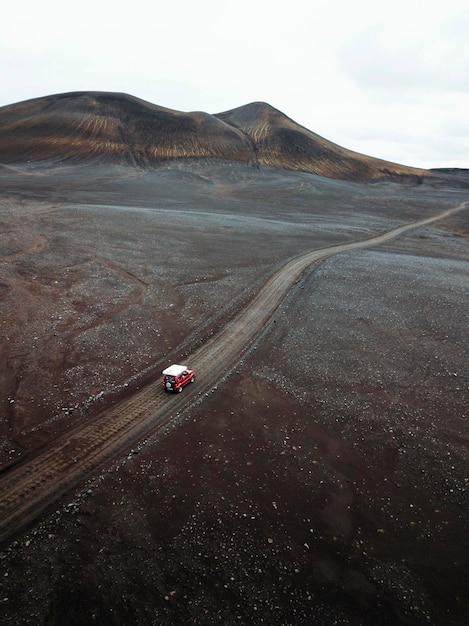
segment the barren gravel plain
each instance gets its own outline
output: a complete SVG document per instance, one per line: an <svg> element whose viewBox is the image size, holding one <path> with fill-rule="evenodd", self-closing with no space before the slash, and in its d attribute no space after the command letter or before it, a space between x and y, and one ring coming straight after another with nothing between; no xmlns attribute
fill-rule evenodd
<svg viewBox="0 0 469 626"><path fill-rule="evenodd" d="M373 248L344 252L313 265L303 275L241 360L209 387L198 376L196 398L163 427L126 448L54 502L37 520L3 542L0 563L0 624L233 624L466 625L469 616L468 567L468 258L469 208ZM421 184L389 182L358 184L269 168L194 161L152 171L105 166L7 167L0 168L0 391L0 460L4 476L83 424L98 423L101 415L153 382L170 362L185 361L244 309L274 272L298 254L372 236L437 214L469 200L467 189L429 182Z"/></svg>

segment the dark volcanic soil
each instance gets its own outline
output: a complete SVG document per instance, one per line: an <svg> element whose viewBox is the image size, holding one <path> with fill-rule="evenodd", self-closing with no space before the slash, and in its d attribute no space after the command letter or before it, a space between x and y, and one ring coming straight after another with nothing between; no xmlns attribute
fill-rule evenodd
<svg viewBox="0 0 469 626"><path fill-rule="evenodd" d="M311 624L464 626L468 619L468 419L467 322L469 210L379 247L333 257L312 268L294 289L248 355L230 376L167 428L128 450L89 481L79 485L31 528L2 549L0 579L0 624L25 624ZM119 168L4 168L0 170L0 246L1 462L4 467L84 419L99 419L99 409L132 390L214 332L251 297L271 272L297 253L367 236L438 212L468 199L459 189L391 184L358 185L265 168L196 163L150 173Z"/></svg>

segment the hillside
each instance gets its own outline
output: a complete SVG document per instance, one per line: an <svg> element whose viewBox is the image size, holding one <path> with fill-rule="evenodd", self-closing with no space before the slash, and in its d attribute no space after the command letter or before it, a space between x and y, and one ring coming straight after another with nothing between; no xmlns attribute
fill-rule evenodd
<svg viewBox="0 0 469 626"><path fill-rule="evenodd" d="M291 170L307 172L335 179L365 181L378 179L384 176L424 176L427 171L404 166L359 154L341 147L304 128L268 104L258 102L214 115L202 112L185 113L158 106L125 94L97 92L75 92L38 98L0 108L0 163L7 164L37 161L82 163L90 160L133 165L151 169L168 160L181 159L219 159L255 165L261 164Z"/></svg>
<svg viewBox="0 0 469 626"><path fill-rule="evenodd" d="M387 176L415 175L422 176L425 170L400 165L360 154L344 148L314 133L299 125L279 111L265 103L257 102L233 110L218 114L216 117L246 133L252 140L259 162L275 167L308 172L334 179L367 181Z"/></svg>

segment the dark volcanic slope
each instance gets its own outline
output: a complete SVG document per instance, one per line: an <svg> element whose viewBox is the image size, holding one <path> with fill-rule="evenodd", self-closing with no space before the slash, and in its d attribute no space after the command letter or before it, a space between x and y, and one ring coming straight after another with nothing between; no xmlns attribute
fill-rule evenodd
<svg viewBox="0 0 469 626"><path fill-rule="evenodd" d="M76 92L39 98L0 108L0 163L18 163L33 160L80 162L92 158L107 161L133 164L143 167L153 167L162 160L185 158L214 158L254 164L259 163L280 168L303 171L338 179L367 181L387 176L424 176L427 172L362 155L343 148L305 129L266 103L254 103L216 115L200 112L184 113L157 106L129 95L98 92Z"/></svg>
<svg viewBox="0 0 469 626"><path fill-rule="evenodd" d="M39 98L0 108L0 162L7 163L47 159L81 161L91 157L146 166L157 160L192 157L199 158L217 158L248 162L252 156L252 150L249 140L245 134L211 115L201 112L183 113L160 107L131 96L122 94L87 92L78 92Z"/></svg>
<svg viewBox="0 0 469 626"><path fill-rule="evenodd" d="M329 141L299 125L279 111L265 103L257 102L233 110L218 114L218 118L240 129L250 137L255 145L259 162L275 167L304 171L335 179L356 180L366 181L386 176L416 175L421 176L425 174L426 170L408 167L356 153Z"/></svg>

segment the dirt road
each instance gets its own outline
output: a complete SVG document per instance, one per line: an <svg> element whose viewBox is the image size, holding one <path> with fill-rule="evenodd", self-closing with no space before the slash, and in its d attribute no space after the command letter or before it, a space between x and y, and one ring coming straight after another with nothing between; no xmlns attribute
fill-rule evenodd
<svg viewBox="0 0 469 626"><path fill-rule="evenodd" d="M23 529L42 513L51 503L67 490L96 471L102 464L159 428L191 405L220 382L261 333L289 291L309 266L317 261L342 252L379 245L408 231L444 218L467 207L468 201L427 219L404 225L372 238L313 251L292 260L276 272L266 283L249 305L242 311L219 333L203 346L193 352L188 360L197 375L197 384L187 387L184 393L176 395L165 394L159 379L91 421L60 436L43 449L12 466L5 468L0 476L0 541L5 541Z"/></svg>

